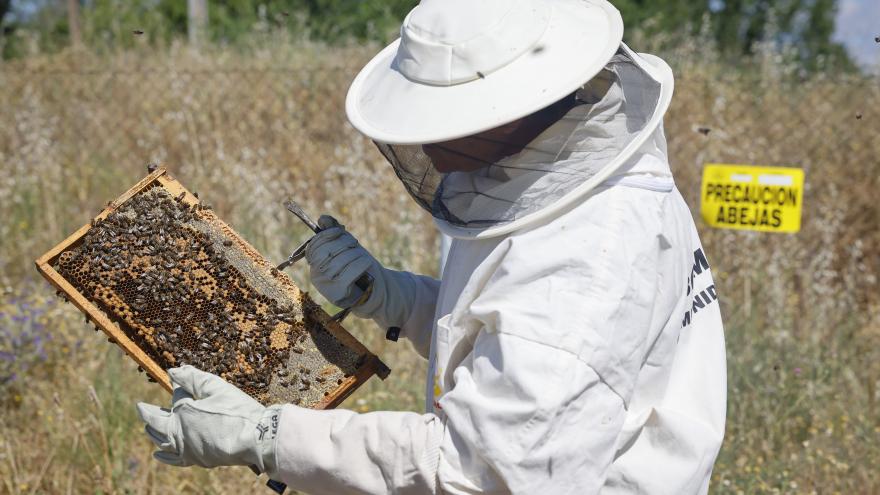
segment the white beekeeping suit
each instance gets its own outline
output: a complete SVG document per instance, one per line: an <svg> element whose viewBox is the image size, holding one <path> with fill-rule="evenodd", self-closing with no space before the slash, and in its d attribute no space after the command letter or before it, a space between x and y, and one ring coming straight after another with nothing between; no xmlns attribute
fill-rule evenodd
<svg viewBox="0 0 880 495"><path fill-rule="evenodd" d="M358 74L348 94L347 113L354 126L375 141L412 197L433 216L439 229L453 239L441 280L385 269L342 228L327 220L306 251L314 285L341 307L361 299L352 282L366 271L376 280L370 297L353 311L384 326L396 326L429 363L425 413L317 411L287 405L250 414L273 441L247 449L248 459L292 487L313 494L583 494L598 493L705 494L724 431L726 396L725 350L719 307L710 269L687 206L676 189L668 166L662 120L673 93L671 69L658 57L633 52L621 42L623 29L619 13L604 0L424 0L404 21L400 38L380 53ZM147 429L162 450L173 453L183 441Z"/></svg>
<svg viewBox="0 0 880 495"><path fill-rule="evenodd" d="M403 323L403 334L430 363L425 414L382 412L359 415L346 411L315 412L292 408L283 415L277 454L281 478L310 493L705 493L724 430L726 386L723 332L712 278L687 206L675 188L667 162L661 119L671 99L672 77L668 66L656 57L636 54L622 44L620 16L607 2L570 0L555 2L424 2L405 20L401 40L386 48L357 76L346 106L353 125L376 141L413 197L434 215L441 231L454 238L441 281L396 272L395 277L410 277L415 296L404 322L379 313L380 324ZM533 95L556 91L530 112L576 90L580 102L521 151L477 172L438 172L423 144L469 135L522 116ZM491 51L506 49L518 57L539 58L559 46L568 42L566 68L551 60L533 61L530 67L499 66ZM505 29L522 35L501 47ZM454 9L469 8L472 16L464 20Z"/></svg>
<svg viewBox="0 0 880 495"><path fill-rule="evenodd" d="M447 260L449 251L451 247L452 242L452 238L441 231L439 233L439 238L440 250L439 248L440 259L439 263L438 272L442 279L442 275Z"/></svg>

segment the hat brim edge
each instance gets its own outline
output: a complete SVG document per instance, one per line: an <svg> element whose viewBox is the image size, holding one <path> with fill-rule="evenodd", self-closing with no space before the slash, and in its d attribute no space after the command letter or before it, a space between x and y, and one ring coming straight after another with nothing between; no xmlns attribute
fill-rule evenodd
<svg viewBox="0 0 880 495"><path fill-rule="evenodd" d="M364 135L376 141L389 144L425 144L450 140L488 130L523 117L553 103L576 89L601 71L622 44L623 22L619 12L606 1L588 2L581 0L552 0L557 9L571 8L580 4L600 7L606 16L608 34L601 50L595 51L595 56L586 63L574 66L574 70L555 74L539 73L540 79L523 83L532 87L517 88L518 92L529 94L525 98L511 90L517 75L548 71L539 66L533 69L528 66L531 59L518 60L506 67L481 79L459 85L447 86L432 86L408 80L393 67L399 40L394 41L377 54L356 76L349 89L346 99L346 113L351 124ZM555 58L545 61L544 65L572 66L572 62L584 46L570 46L567 53L562 52L558 45L563 45L565 37L577 32L577 19L570 16L560 16L558 11L553 13L564 32L555 34L564 39L547 39L555 35L550 28L537 44L553 44ZM400 90L391 95L384 95L387 100L395 98L374 115L369 115L360 108L365 95L382 93L386 89L378 87L384 82L387 87L397 86ZM470 96L472 105L484 106L483 111L476 111L464 118L449 111L463 94ZM406 110L419 106L425 115L412 115Z"/></svg>

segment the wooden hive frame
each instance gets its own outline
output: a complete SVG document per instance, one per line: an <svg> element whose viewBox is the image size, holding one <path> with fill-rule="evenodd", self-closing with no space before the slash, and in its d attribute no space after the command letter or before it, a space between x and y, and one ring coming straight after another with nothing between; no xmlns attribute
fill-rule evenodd
<svg viewBox="0 0 880 495"><path fill-rule="evenodd" d="M92 226L89 222L35 261L37 270L76 307L111 339L150 376L170 392L172 385L165 370L130 338L123 329L77 289L54 268L59 256L68 249L78 246ZM309 407L317 409L329 409L337 406L374 374L385 380L391 370L376 356L320 308L314 308L312 315L336 340L365 358L355 373L348 377L320 402ZM168 173L165 167L159 167L105 207L93 220L103 220L135 195L152 187L163 187L173 198L183 194L183 201L188 205L198 204L200 200ZM270 269L274 267L252 246L217 217L214 221L222 226L223 233L234 242L258 265L265 269L268 276L274 277L292 296L299 297L301 292L285 272Z"/></svg>

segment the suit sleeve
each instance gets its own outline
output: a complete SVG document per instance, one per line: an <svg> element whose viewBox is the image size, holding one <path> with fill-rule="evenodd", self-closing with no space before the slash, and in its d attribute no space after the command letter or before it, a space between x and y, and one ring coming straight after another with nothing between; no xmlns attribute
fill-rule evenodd
<svg viewBox="0 0 880 495"><path fill-rule="evenodd" d="M276 459L277 471L269 474L275 479L283 481L292 488L313 495L386 494L417 495L436 493L436 476L443 426L439 418L432 414L420 414L409 412L376 412L361 414L346 410L332 410L318 411L287 405L282 410L276 442Z"/></svg>
<svg viewBox="0 0 880 495"><path fill-rule="evenodd" d="M296 489L313 495L384 494L573 493L595 493L612 458L616 436L621 424L622 402L589 367L562 351L495 333L481 332L473 354L455 373L460 381L441 401L447 416L406 412L377 412L360 414L345 410L316 411L291 405L283 407L276 446L277 472L269 474ZM518 360L517 373L498 364Z"/></svg>

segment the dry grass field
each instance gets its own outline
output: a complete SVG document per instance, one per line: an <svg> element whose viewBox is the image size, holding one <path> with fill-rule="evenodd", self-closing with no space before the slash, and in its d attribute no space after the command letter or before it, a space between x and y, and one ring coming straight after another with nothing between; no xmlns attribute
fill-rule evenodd
<svg viewBox="0 0 880 495"><path fill-rule="evenodd" d="M0 493L264 493L248 469L175 469L153 462L133 405L138 400L166 401L163 390L145 380L122 354L91 329L73 307L60 302L33 269L33 259L86 222L107 202L144 175L147 162L161 162L272 260L280 260L310 233L280 206L283 199L293 196L311 213L334 213L378 258L393 267L436 273L438 243L429 218L409 199L377 151L344 122L343 100L349 81L376 47L327 48L317 45L278 42L240 52L218 51L196 54L177 47L157 54L135 51L101 56L77 53L33 57L0 65L0 438ZM774 65L772 58L735 70L714 64L710 55L669 54L677 76L676 97L665 124L677 184L696 212L703 163L745 163L803 167L807 176L803 230L794 236L713 230L698 222L719 290L727 330L730 386L727 435L714 476L713 493L880 493L880 415L877 386L880 379L880 205L880 86L877 79L825 75L803 76ZM388 382L373 380L343 405L361 411L384 409L420 410L424 364L402 344L386 343L375 325L351 319L347 326L394 369ZM301 286L308 287L302 265L290 270Z"/></svg>

